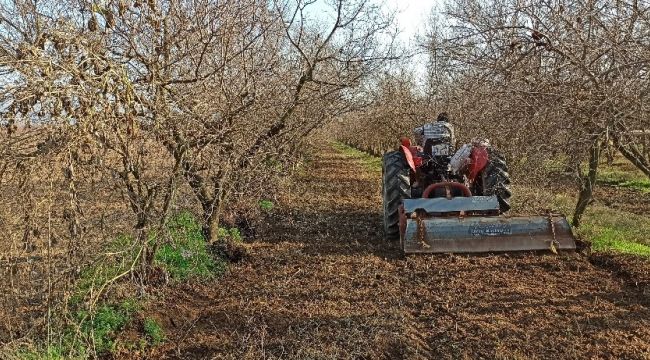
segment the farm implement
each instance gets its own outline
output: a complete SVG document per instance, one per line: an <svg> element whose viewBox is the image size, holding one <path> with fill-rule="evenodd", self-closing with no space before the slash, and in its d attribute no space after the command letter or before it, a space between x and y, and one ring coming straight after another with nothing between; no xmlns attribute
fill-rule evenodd
<svg viewBox="0 0 650 360"><path fill-rule="evenodd" d="M564 216L557 214L547 214L543 216L519 216L513 217L505 215L510 208L510 179L505 159L485 140L477 140L465 145L452 154L448 138L443 137L439 139L430 139L422 146L412 146L409 139L402 137L399 149L386 153L383 158L382 187L385 235L388 240L400 240L404 253L468 253L549 250L554 252L575 249L576 245L570 226Z"/></svg>

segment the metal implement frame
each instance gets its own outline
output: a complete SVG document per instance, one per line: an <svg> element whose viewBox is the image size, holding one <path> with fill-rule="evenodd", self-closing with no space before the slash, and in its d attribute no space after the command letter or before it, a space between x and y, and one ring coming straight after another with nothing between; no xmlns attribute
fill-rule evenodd
<svg viewBox="0 0 650 360"><path fill-rule="evenodd" d="M475 196L471 197L406 199L401 210L402 224L401 235L402 247L405 253L466 253L520 251L549 250L555 252L559 250L572 250L577 247L570 226L565 217L561 215L510 217L499 215L497 197Z"/></svg>

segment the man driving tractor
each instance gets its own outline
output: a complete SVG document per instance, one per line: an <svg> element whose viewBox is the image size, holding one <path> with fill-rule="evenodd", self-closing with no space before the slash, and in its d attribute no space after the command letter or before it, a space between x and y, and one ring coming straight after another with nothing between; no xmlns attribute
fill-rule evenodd
<svg viewBox="0 0 650 360"><path fill-rule="evenodd" d="M438 115L436 122L429 123L414 129L414 136L417 143L422 147L424 152L431 155L442 155L449 156L453 154L455 141L453 125L449 121L449 115L445 112L443 112Z"/></svg>
<svg viewBox="0 0 650 360"><path fill-rule="evenodd" d="M510 209L510 179L505 158L485 138L476 138L455 149L454 129L445 112L438 115L436 121L414 129L415 144L407 137L400 138L400 144L395 150L386 152L382 159L382 190L385 238L389 240L399 240L405 253L450 253L539 250L575 249L575 242L566 218L559 216L541 216L507 217L503 215Z"/></svg>

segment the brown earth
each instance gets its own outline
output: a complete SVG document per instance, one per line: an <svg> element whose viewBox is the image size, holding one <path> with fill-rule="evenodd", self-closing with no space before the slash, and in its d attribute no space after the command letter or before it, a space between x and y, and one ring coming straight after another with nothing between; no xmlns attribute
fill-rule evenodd
<svg viewBox="0 0 650 360"><path fill-rule="evenodd" d="M260 237L249 245L249 255L217 281L203 284L186 284L164 290L148 312L162 323L167 332L167 342L145 354L130 353L128 357L189 359L224 358L240 359L279 358L311 359L520 358L585 358L650 359L650 265L644 260L619 256L571 254L511 254L479 256L413 256L404 258L382 240L380 209L380 175L330 148L324 148L289 194L282 196L280 208L267 218L267 226L257 231Z"/></svg>

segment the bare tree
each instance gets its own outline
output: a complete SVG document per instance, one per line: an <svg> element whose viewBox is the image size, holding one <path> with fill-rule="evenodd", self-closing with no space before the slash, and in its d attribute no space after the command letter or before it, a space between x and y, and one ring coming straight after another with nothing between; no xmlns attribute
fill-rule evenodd
<svg viewBox="0 0 650 360"><path fill-rule="evenodd" d="M187 91L195 95L193 100L208 95L221 102L217 107L202 107L201 117L186 116L193 124L190 132L176 131L167 141L169 149L176 154L182 147L192 154L183 161L184 174L203 208L206 236L215 241L222 208L235 188L245 191L257 185L271 169L267 164L281 157L305 136L338 113L347 111L354 102L342 101L354 97L354 92L364 79L372 75L392 55L392 47L379 44L380 38L390 36L391 19L381 14L381 9L367 1L338 1L334 4L332 22L321 27L310 25L307 13L314 4L310 2L275 2L271 11L265 6L258 7L259 15L245 18L253 22L255 30L246 34L251 38L246 48L234 49L225 46L231 42L224 42L215 50L221 54L237 54L237 59L229 62L222 70L211 75L203 86ZM198 113L196 106L190 105L183 111ZM304 111L321 116L300 116ZM248 29L250 24L240 24L239 29Z"/></svg>
<svg viewBox="0 0 650 360"><path fill-rule="evenodd" d="M59 267L77 269L92 258L100 259L101 244L121 233L135 237L137 245L119 251L135 255L135 262L110 282L132 274L142 282L164 235L165 223L179 203L201 212L206 238L217 240L219 221L226 207L236 208L242 200L253 203L273 189L275 176L291 168L302 140L317 128L365 103L361 96L365 83L394 56L392 17L371 0L336 1L324 6L311 1L134 1L124 0L88 1L79 0L51 1L13 0L0 3L0 126L0 184L18 193L7 201L9 210L0 212L0 227L14 242L49 250L67 265ZM84 256L62 257L63 250ZM90 299L93 305L107 285ZM14 263L22 255L10 252ZM330 9L316 17L314 12ZM66 279L76 276L72 270Z"/></svg>

